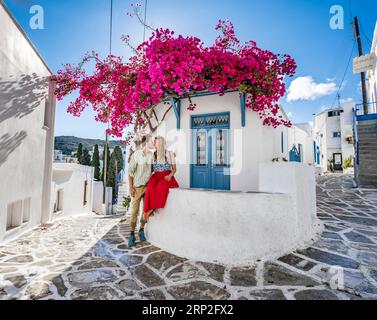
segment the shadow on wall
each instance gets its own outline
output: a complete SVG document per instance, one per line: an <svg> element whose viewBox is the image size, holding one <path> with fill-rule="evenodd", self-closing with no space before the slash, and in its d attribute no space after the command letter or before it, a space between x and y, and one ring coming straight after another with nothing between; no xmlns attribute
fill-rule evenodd
<svg viewBox="0 0 377 320"><path fill-rule="evenodd" d="M11 136L9 134L5 134L0 137L0 167L5 163L10 154L20 146L22 142L27 136L27 135L26 131L22 130Z"/></svg>
<svg viewBox="0 0 377 320"><path fill-rule="evenodd" d="M0 123L13 117L21 119L34 111L42 102L47 97L48 91L48 78L39 76L35 73L30 75L10 76L9 80L0 79Z"/></svg>

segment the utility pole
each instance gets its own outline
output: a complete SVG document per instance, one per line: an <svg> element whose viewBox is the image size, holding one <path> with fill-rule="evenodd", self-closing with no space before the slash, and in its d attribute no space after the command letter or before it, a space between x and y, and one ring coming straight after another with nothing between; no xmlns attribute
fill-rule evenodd
<svg viewBox="0 0 377 320"><path fill-rule="evenodd" d="M367 99L366 85L366 81L365 72L361 72L361 82L362 90L363 104L363 108L364 114L368 114ZM357 17L354 17L354 23L356 39L357 40L359 57L361 57L363 54L362 45L361 41L359 25Z"/></svg>
<svg viewBox="0 0 377 320"><path fill-rule="evenodd" d="M103 162L104 160L104 167L103 165L104 170L103 175L103 204L105 204L106 198L107 177L107 170L108 162L107 164L108 154L108 134L106 133L105 145L104 148L104 157Z"/></svg>
<svg viewBox="0 0 377 320"><path fill-rule="evenodd" d="M105 204L106 193L107 179L107 170L108 162L107 164L108 152L108 133L106 129L105 148L104 156L105 154L104 165L104 173L103 178L104 176L103 187L103 204ZM112 53L112 39L113 19L113 0L110 0L110 26L109 45L109 50L110 56Z"/></svg>

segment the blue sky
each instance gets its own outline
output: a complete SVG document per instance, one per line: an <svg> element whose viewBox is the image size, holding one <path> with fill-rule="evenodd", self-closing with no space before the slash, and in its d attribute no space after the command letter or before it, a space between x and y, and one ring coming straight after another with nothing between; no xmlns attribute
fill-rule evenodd
<svg viewBox="0 0 377 320"><path fill-rule="evenodd" d="M299 65L295 77L287 80L287 88L291 87L291 91L280 101L294 122L311 122L312 114L332 105L337 91L344 74L353 44L353 35L350 16L358 15L361 26L364 51L369 52L377 16L377 1L367 0L236 0L148 0L148 22L157 27L167 27L183 35L192 34L200 38L207 44L211 44L217 36L214 27L219 19L229 18L233 23L240 41L255 40L260 47L279 53L290 53ZM3 0L34 43L54 73L64 63L77 63L85 52L95 50L103 56L109 52L109 22L110 0ZM102 138L104 134L104 126L94 121L94 113L88 110L78 119L66 113L67 100L57 103L56 135L73 135L90 138ZM126 15L135 0L114 0L113 45L113 53L127 58L131 53L120 40L121 34L129 34L136 45L143 39L143 29L135 20ZM361 101L360 86L360 75L352 75L352 65L350 65L341 90L341 98ZM41 30L32 30L29 25L29 21L32 16L28 11L33 4L43 6L45 18L45 28ZM344 9L344 30L332 30L329 25L331 15L329 11L332 5L341 5ZM353 56L358 53L355 45Z"/></svg>

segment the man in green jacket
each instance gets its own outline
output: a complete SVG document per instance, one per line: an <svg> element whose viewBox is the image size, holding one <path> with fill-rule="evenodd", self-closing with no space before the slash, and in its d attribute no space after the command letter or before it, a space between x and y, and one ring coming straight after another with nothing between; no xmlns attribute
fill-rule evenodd
<svg viewBox="0 0 377 320"><path fill-rule="evenodd" d="M129 247L135 246L136 242L135 231L136 228L138 215L140 210L140 206L146 190L146 186L151 176L152 172L151 165L152 165L153 153L149 150L154 148L154 141L151 135L142 136L141 144L136 151L132 154L130 158L128 171L129 189L132 201L131 202L131 233L128 242ZM144 219L142 214L140 221L139 237L140 241L146 241L144 230L144 227L147 221Z"/></svg>

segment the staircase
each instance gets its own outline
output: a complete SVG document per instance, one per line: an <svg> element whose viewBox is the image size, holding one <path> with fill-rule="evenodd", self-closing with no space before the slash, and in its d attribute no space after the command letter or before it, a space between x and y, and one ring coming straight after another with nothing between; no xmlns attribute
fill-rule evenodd
<svg viewBox="0 0 377 320"><path fill-rule="evenodd" d="M126 214L125 208L123 206L123 197L127 196L128 194L128 188L126 184L124 183L120 185L119 184L118 197L118 201L116 205L114 206L114 210L116 213L117 214Z"/></svg>
<svg viewBox="0 0 377 320"><path fill-rule="evenodd" d="M372 119L370 120L358 121L357 129L358 133L359 151L359 165L357 166L356 175L358 183L360 187L369 188L377 188L377 119Z"/></svg>

